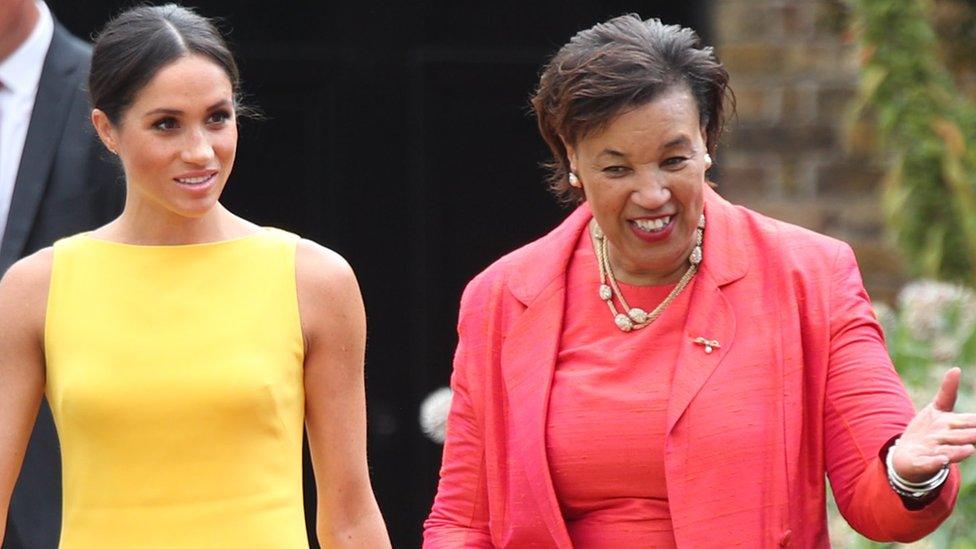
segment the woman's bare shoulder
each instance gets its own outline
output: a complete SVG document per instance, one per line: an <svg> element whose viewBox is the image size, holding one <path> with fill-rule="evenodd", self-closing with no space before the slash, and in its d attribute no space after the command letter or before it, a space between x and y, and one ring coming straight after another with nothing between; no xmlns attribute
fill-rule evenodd
<svg viewBox="0 0 976 549"><path fill-rule="evenodd" d="M359 288L354 272L346 260L337 253L312 241L302 240L297 244L296 257L296 281L300 314L306 345L321 343L334 348L347 347L354 341L360 346L365 335L365 313Z"/></svg>
<svg viewBox="0 0 976 549"><path fill-rule="evenodd" d="M53 248L49 247L38 251L15 262L3 276L0 285L6 291L32 292L42 290L46 291L49 284L54 257Z"/></svg>
<svg viewBox="0 0 976 549"><path fill-rule="evenodd" d="M296 258L296 276L300 286L316 288L321 291L329 292L358 291L358 285L352 268L349 264L340 254L313 241L302 239L297 243Z"/></svg>
<svg viewBox="0 0 976 549"><path fill-rule="evenodd" d="M51 247L41 250L14 263L0 280L0 317L14 319L21 323L28 319L43 321L44 312L46 305L51 276L54 255Z"/></svg>

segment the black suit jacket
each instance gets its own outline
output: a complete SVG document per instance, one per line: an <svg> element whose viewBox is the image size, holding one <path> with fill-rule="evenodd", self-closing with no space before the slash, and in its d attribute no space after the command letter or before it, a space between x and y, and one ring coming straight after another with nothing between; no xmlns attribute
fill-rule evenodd
<svg viewBox="0 0 976 549"><path fill-rule="evenodd" d="M18 259L50 245L59 238L100 226L120 214L124 198L124 185L117 165L97 140L90 121L91 109L86 91L92 48L55 22L53 37L44 64L15 183L10 210L0 250L0 275ZM41 408L11 502L3 549L55 549L58 543L61 518L61 482L60 459L56 434L48 405L44 403Z"/></svg>

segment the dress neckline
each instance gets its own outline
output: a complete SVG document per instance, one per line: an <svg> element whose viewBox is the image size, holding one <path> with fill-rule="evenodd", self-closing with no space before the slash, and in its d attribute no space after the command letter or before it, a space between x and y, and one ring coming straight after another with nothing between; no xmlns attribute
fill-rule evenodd
<svg viewBox="0 0 976 549"><path fill-rule="evenodd" d="M164 250L194 249L209 248L234 244L265 236L271 232L271 228L261 227L260 231L253 233L223 240L196 243L176 244L138 244L115 241L94 237L91 231L83 232L78 235L84 240L108 247L113 247L123 249L144 249L151 250L155 249Z"/></svg>

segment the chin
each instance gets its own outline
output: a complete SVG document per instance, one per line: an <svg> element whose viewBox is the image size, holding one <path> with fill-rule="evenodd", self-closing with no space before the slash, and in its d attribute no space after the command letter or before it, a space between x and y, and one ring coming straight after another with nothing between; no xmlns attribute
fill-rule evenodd
<svg viewBox="0 0 976 549"><path fill-rule="evenodd" d="M213 200L204 204L184 205L171 207L171 211L183 217L193 219L198 219L204 217L213 211L217 205L217 201Z"/></svg>

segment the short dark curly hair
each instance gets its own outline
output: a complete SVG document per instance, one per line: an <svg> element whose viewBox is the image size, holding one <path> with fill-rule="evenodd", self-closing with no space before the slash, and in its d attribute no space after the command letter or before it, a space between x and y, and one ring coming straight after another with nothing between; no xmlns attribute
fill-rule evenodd
<svg viewBox="0 0 976 549"><path fill-rule="evenodd" d="M725 122L725 104L727 96L734 112L734 97L728 85L729 75L710 47L702 46L700 38L691 28L663 24L659 19L642 20L635 13L614 18L578 33L556 53L543 69L538 87L530 101L541 133L552 153L549 182L552 191L562 203L577 204L584 199L583 191L568 184L569 163L563 139L572 145L589 133L604 127L616 117L629 109L645 104L676 85L687 85L697 104L701 125L705 130L707 150L713 152Z"/></svg>

